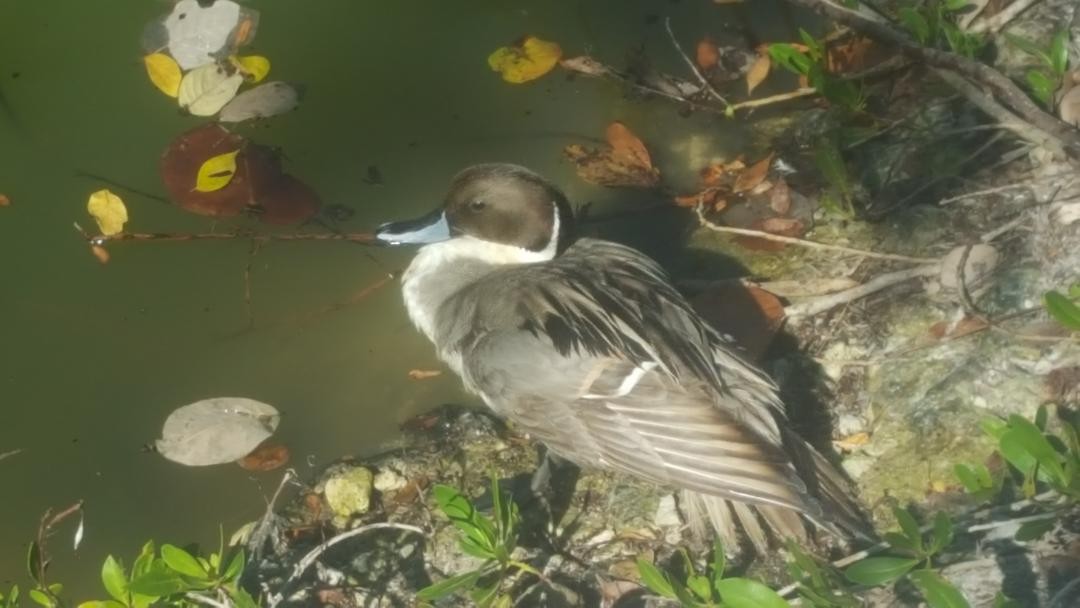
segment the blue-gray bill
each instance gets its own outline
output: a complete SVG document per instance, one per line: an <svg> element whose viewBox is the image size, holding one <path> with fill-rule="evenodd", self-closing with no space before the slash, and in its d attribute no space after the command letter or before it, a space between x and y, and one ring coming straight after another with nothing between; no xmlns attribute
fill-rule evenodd
<svg viewBox="0 0 1080 608"><path fill-rule="evenodd" d="M376 229L375 236L377 243L388 245L428 244L447 240L451 236L448 223L443 208L439 208L426 215L416 219L385 223Z"/></svg>

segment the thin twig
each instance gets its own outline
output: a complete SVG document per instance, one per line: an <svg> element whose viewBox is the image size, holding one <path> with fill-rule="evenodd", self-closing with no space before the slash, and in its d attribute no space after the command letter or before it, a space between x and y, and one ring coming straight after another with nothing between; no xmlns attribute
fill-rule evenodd
<svg viewBox="0 0 1080 608"><path fill-rule="evenodd" d="M695 207L700 225L716 232L735 234L806 247L843 253L865 257L903 262L922 265L940 262L939 258L918 257L875 252L842 246L829 244L793 237L779 235L757 230L724 226L713 223L705 217L703 207L699 205Z"/></svg>
<svg viewBox="0 0 1080 608"><path fill-rule="evenodd" d="M973 33L992 32L997 32L1020 14L1040 0L1014 0L998 13L988 18L979 19L967 30Z"/></svg>
<svg viewBox="0 0 1080 608"><path fill-rule="evenodd" d="M673 32L670 22L670 18L665 18L665 29L674 47L699 81L704 89L712 96L726 106L731 105L712 85L699 70L697 66L683 50Z"/></svg>
<svg viewBox="0 0 1080 608"><path fill-rule="evenodd" d="M883 274L856 287L787 306L784 310L786 317L808 316L817 314L843 304L857 300L896 284L916 278L940 274L940 263L929 263L903 270Z"/></svg>
<svg viewBox="0 0 1080 608"><path fill-rule="evenodd" d="M757 99L753 99L736 103L728 107L732 111L758 107L813 95L818 93L817 89L810 87L803 87L787 93L783 93Z"/></svg>
<svg viewBox="0 0 1080 608"><path fill-rule="evenodd" d="M1070 177L1076 174L1072 171L1068 171L1039 177L1029 177L1024 180L991 188L975 191L943 199L939 203L939 205L947 205L961 200L980 197L1003 192L1014 189L1031 188L1032 184L1043 181L1048 181L1059 178Z"/></svg>
<svg viewBox="0 0 1080 608"><path fill-rule="evenodd" d="M294 469L288 468L271 498L267 503L266 511L253 530L247 544L247 551L252 557L253 563L258 561L267 538L273 529L273 524L277 516L274 512L275 505L285 486L290 482L298 477Z"/></svg>
<svg viewBox="0 0 1080 608"><path fill-rule="evenodd" d="M342 533L320 544L303 556L294 567L290 575L282 584L277 594L269 600L269 606L273 608L284 599L286 593L295 581L300 578L315 561L332 546L349 539L375 530L388 529L395 529L423 535L424 531L420 528L412 525L389 522L380 522L362 526Z"/></svg>

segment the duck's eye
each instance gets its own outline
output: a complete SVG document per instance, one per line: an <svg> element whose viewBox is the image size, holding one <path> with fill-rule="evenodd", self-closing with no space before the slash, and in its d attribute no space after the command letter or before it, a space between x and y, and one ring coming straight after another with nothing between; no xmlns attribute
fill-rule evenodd
<svg viewBox="0 0 1080 608"><path fill-rule="evenodd" d="M484 210L486 208L486 204L484 201L477 199L478 200L473 200L468 203L468 207L470 211L477 212Z"/></svg>

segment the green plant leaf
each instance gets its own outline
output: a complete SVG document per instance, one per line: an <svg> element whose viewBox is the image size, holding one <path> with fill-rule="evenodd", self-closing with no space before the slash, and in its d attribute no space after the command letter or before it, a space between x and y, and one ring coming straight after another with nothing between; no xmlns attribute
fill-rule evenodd
<svg viewBox="0 0 1080 608"><path fill-rule="evenodd" d="M1068 486L1068 481L1058 453L1034 424L1026 418L1014 414L1009 417L1010 430L1006 434L1002 441L1007 437L1014 436L1021 447L1035 458L1041 468L1062 486Z"/></svg>
<svg viewBox="0 0 1080 608"><path fill-rule="evenodd" d="M227 590L229 596L232 600L236 608L259 608L257 601L245 590L243 588L235 586L231 586L227 588Z"/></svg>
<svg viewBox="0 0 1080 608"><path fill-rule="evenodd" d="M1026 72L1025 77L1032 92L1036 98L1048 105L1052 97L1055 86L1053 82L1044 72L1036 70L1030 70Z"/></svg>
<svg viewBox="0 0 1080 608"><path fill-rule="evenodd" d="M148 541L142 548L140 554L135 560L132 565L131 579L148 572L152 564L155 551L155 545L153 541Z"/></svg>
<svg viewBox="0 0 1080 608"><path fill-rule="evenodd" d="M947 547L952 543L954 531L953 524L947 513L943 512L938 512L935 516L933 524L932 534L933 540L929 553L935 554Z"/></svg>
<svg viewBox="0 0 1080 608"><path fill-rule="evenodd" d="M1062 29L1057 32L1052 41L1049 54L1050 66L1056 76L1060 79L1065 73L1068 67L1068 43L1069 34L1067 29Z"/></svg>
<svg viewBox="0 0 1080 608"><path fill-rule="evenodd" d="M883 534L883 538L892 547L902 552L909 552L916 555L921 555L921 548L914 543L910 538L903 534L895 532L887 532Z"/></svg>
<svg viewBox="0 0 1080 608"><path fill-rule="evenodd" d="M116 600L124 604L128 603L127 578L122 565L111 555L108 555L102 567L101 576L103 585L109 595Z"/></svg>
<svg viewBox="0 0 1080 608"><path fill-rule="evenodd" d="M963 9L968 6L970 0L945 0L944 5L945 9L952 12L958 11Z"/></svg>
<svg viewBox="0 0 1080 608"><path fill-rule="evenodd" d="M236 553L230 561L222 576L226 580L233 580L237 578L242 574L245 564L245 555L243 550L241 547Z"/></svg>
<svg viewBox="0 0 1080 608"><path fill-rule="evenodd" d="M171 595L189 589L190 585L175 571L171 569L159 560L155 560L148 571L133 579L128 586L130 592L148 596L159 597Z"/></svg>
<svg viewBox="0 0 1080 608"><path fill-rule="evenodd" d="M972 465L960 463L954 465L954 474L968 493L974 494L984 489L978 475L976 474Z"/></svg>
<svg viewBox="0 0 1080 608"><path fill-rule="evenodd" d="M712 582L714 589L716 584L722 579L726 568L726 556L721 542L718 538L714 544L713 558L711 565Z"/></svg>
<svg viewBox="0 0 1080 608"><path fill-rule="evenodd" d="M712 589L709 578L703 575L697 574L688 575L686 582L687 588L702 600L707 602L712 599Z"/></svg>
<svg viewBox="0 0 1080 608"><path fill-rule="evenodd" d="M898 507L893 509L894 515L903 533L912 544L918 553L922 553L924 550L922 535L919 524L907 510Z"/></svg>
<svg viewBox="0 0 1080 608"><path fill-rule="evenodd" d="M653 592L667 598L675 599L676 595L669 577L658 569L651 563L638 557L636 561L637 567L642 583Z"/></svg>
<svg viewBox="0 0 1080 608"><path fill-rule="evenodd" d="M36 541L31 541L27 551L27 571L31 579L40 585L39 574L43 567L41 560L42 559L40 549Z"/></svg>
<svg viewBox="0 0 1080 608"><path fill-rule="evenodd" d="M208 574L208 570L200 561L183 549L170 544L163 544L160 549L161 557L165 564L173 570L183 575L198 579L205 579Z"/></svg>
<svg viewBox="0 0 1080 608"><path fill-rule="evenodd" d="M1008 424L1000 418L994 417L985 417L980 422L980 427L983 431L985 433L996 440L1000 440L1001 437L1008 428Z"/></svg>
<svg viewBox="0 0 1080 608"><path fill-rule="evenodd" d="M417 592L417 598L423 600L433 600L441 598L456 592L460 590L472 588L475 584L486 572L482 569L456 575L422 589Z"/></svg>
<svg viewBox="0 0 1080 608"><path fill-rule="evenodd" d="M1010 599L1002 593L998 592L995 597L994 600L993 608L1022 608L1022 606L1015 600Z"/></svg>
<svg viewBox="0 0 1080 608"><path fill-rule="evenodd" d="M36 588L31 588L28 593L28 594L32 601L46 608L52 608L56 606L56 603L50 596L40 589Z"/></svg>
<svg viewBox="0 0 1080 608"><path fill-rule="evenodd" d="M769 45L769 53L772 60L795 74L804 75L808 75L810 71L812 63L811 59L805 54L789 44L783 43L779 43Z"/></svg>
<svg viewBox="0 0 1080 608"><path fill-rule="evenodd" d="M948 581L932 570L921 569L910 572L909 577L919 589L931 608L970 608L969 604L962 594Z"/></svg>
<svg viewBox="0 0 1080 608"><path fill-rule="evenodd" d="M1016 541L1024 542L1038 539L1048 532L1053 529L1057 522L1053 519L1044 519L1046 520L1029 521L1021 525L1014 537Z"/></svg>
<svg viewBox="0 0 1080 608"><path fill-rule="evenodd" d="M126 608L126 604L113 600L92 600L79 603L76 608Z"/></svg>
<svg viewBox="0 0 1080 608"><path fill-rule="evenodd" d="M917 565L920 560L912 558L890 557L873 557L858 562L847 568L844 573L846 578L853 583L869 586L875 586L890 582L904 575Z"/></svg>
<svg viewBox="0 0 1080 608"><path fill-rule="evenodd" d="M1048 291L1044 296L1044 305L1050 315L1066 328L1076 331L1080 331L1080 308L1075 304L1066 296L1056 291Z"/></svg>
<svg viewBox="0 0 1080 608"><path fill-rule="evenodd" d="M790 608L790 604L771 588L755 580L738 577L724 579L719 582L717 590L725 606L732 608Z"/></svg>
<svg viewBox="0 0 1080 608"><path fill-rule="evenodd" d="M901 22L905 27L920 44L926 44L930 36L930 26L926 18L917 10L911 7L903 7L897 12Z"/></svg>

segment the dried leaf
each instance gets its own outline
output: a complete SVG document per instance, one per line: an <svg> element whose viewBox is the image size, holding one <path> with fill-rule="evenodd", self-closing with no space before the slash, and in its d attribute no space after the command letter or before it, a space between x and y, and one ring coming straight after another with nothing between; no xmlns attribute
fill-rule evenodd
<svg viewBox="0 0 1080 608"><path fill-rule="evenodd" d="M591 76L606 76L611 72L611 68L589 56L580 56L576 57L564 59L559 62L560 66L568 70Z"/></svg>
<svg viewBox="0 0 1080 608"><path fill-rule="evenodd" d="M654 168L642 166L636 163L628 163L620 159L615 158L611 149L603 150L591 150L575 144L564 147L564 155L573 163L579 176L587 182L610 187L637 187L650 188L656 186L660 179L659 171Z"/></svg>
<svg viewBox="0 0 1080 608"><path fill-rule="evenodd" d="M408 378L415 380L422 380L439 376L442 374L441 370L433 370L413 369L408 372Z"/></svg>
<svg viewBox="0 0 1080 608"><path fill-rule="evenodd" d="M613 156L617 159L632 164L636 164L646 169L652 169L651 158L643 142L635 135L621 122L615 121L608 126L605 133L606 139L612 147Z"/></svg>
<svg viewBox="0 0 1080 608"><path fill-rule="evenodd" d="M107 189L103 189L92 193L88 199L87 208L88 212L95 220L102 234L106 236L110 236L121 233L124 225L128 219L128 214L122 199Z"/></svg>
<svg viewBox="0 0 1080 608"><path fill-rule="evenodd" d="M834 447L841 452L851 452L864 445L868 444L870 440L870 434L866 432L858 432L843 438L833 441Z"/></svg>
<svg viewBox="0 0 1080 608"><path fill-rule="evenodd" d="M233 99L244 80L243 76L238 73L228 74L225 69L215 64L208 64L188 72L181 81L178 93L178 104L194 116L212 116L222 109L227 103Z"/></svg>
<svg viewBox="0 0 1080 608"><path fill-rule="evenodd" d="M723 163L715 163L706 167L700 171L701 184L706 187L712 187L720 185L726 174L726 169Z"/></svg>
<svg viewBox="0 0 1080 608"><path fill-rule="evenodd" d="M251 119L265 118L289 112L297 107L300 101L300 94L294 87L284 82L276 81L263 84L239 94L222 108L218 117L219 122L239 122Z"/></svg>
<svg viewBox="0 0 1080 608"><path fill-rule="evenodd" d="M791 201L790 188L784 179L780 178L774 186L770 194L770 208L779 215L784 215L788 213L791 207Z"/></svg>
<svg viewBox="0 0 1080 608"><path fill-rule="evenodd" d="M155 449L169 460L190 466L204 466L231 462L244 457L270 436L276 429L280 418L276 409L264 403L245 398L211 398L181 407L172 412L166 420L162 432L162 438L155 442Z"/></svg>
<svg viewBox="0 0 1080 608"><path fill-rule="evenodd" d="M696 64L703 70L708 70L716 66L719 62L720 56L718 46L709 38L707 37L698 42L696 49Z"/></svg>
<svg viewBox="0 0 1080 608"><path fill-rule="evenodd" d="M102 264L107 264L110 259L110 255L106 249L102 246L98 245L91 245L90 249L95 258Z"/></svg>
<svg viewBox="0 0 1080 608"><path fill-rule="evenodd" d="M556 43L544 40L531 36L526 36L523 40L512 46L497 48L488 58L488 63L492 70L500 73L504 80L511 83L518 84L530 81L542 76L555 67L561 57L562 53L560 46Z"/></svg>
<svg viewBox="0 0 1080 608"><path fill-rule="evenodd" d="M726 190L719 187L708 187L698 193L684 196L678 196L673 199L676 205L682 207L694 207L701 205L711 208L712 211L717 212L722 211L727 205L726 199L721 196Z"/></svg>
<svg viewBox="0 0 1080 608"><path fill-rule="evenodd" d="M751 190L761 183L767 175L774 155L774 153L771 153L764 158L741 172L735 182L733 188L733 192L740 193Z"/></svg>
<svg viewBox="0 0 1080 608"><path fill-rule="evenodd" d="M760 225L760 229L766 232L786 236L800 236L803 232L803 224L800 220L788 218L774 217L763 220Z"/></svg>
<svg viewBox="0 0 1080 608"><path fill-rule="evenodd" d="M250 83L258 83L265 79L269 72L271 67L270 61L266 57L258 55L252 55L233 58L234 64Z"/></svg>
<svg viewBox="0 0 1080 608"><path fill-rule="evenodd" d="M6 207L11 205L11 199L6 195L0 192L0 207Z"/></svg>
<svg viewBox="0 0 1080 608"><path fill-rule="evenodd" d="M237 461L238 465L245 470L254 471L269 471L277 469L288 463L291 453L285 445L274 443L264 442L250 453Z"/></svg>
<svg viewBox="0 0 1080 608"><path fill-rule="evenodd" d="M195 189L200 192L212 192L220 190L228 185L235 175L237 168L236 158L239 153L239 149L214 156L203 162L197 173Z"/></svg>
<svg viewBox="0 0 1080 608"><path fill-rule="evenodd" d="M862 37L853 37L845 42L830 44L827 53L827 68L830 73L837 74L857 72L870 67L868 58L870 49L874 46L870 38Z"/></svg>
<svg viewBox="0 0 1080 608"><path fill-rule="evenodd" d="M759 54L758 56L747 72L745 77L747 84L747 94L751 95L754 89L762 83L768 75L771 67L771 60L769 54Z"/></svg>
<svg viewBox="0 0 1080 608"><path fill-rule="evenodd" d="M1058 106L1058 114L1062 121L1074 126L1080 127L1080 85L1075 85L1062 96Z"/></svg>
<svg viewBox="0 0 1080 608"><path fill-rule="evenodd" d="M143 58L145 67L151 81L161 92L175 99L178 95L180 86L183 76L180 66L172 57L163 53L152 53Z"/></svg>
<svg viewBox="0 0 1080 608"><path fill-rule="evenodd" d="M252 181L248 168L280 176L281 171L280 164L275 162L267 166L240 161L235 175L225 187L211 192L199 192L195 187L198 173L205 159L235 151L249 145L246 139L230 132L219 124L211 123L193 129L179 136L171 143L162 156L160 166L162 181L171 198L184 210L201 215L220 217L236 216L252 203Z"/></svg>

